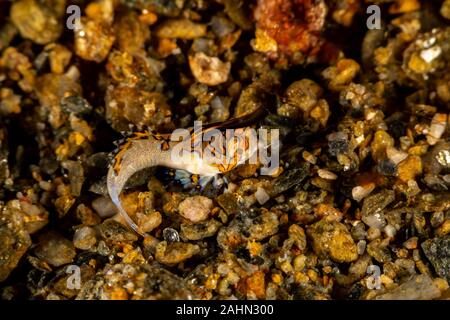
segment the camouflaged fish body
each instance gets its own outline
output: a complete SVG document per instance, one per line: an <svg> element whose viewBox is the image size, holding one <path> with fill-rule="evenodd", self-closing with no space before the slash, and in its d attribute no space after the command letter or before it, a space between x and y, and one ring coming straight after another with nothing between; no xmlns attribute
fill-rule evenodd
<svg viewBox="0 0 450 320"><path fill-rule="evenodd" d="M107 186L109 195L121 214L127 222L136 232L140 233L137 226L128 215L122 206L119 196L129 178L135 173L146 168L156 166L170 166L170 148L163 150L160 148L160 144L153 134L150 133L145 135L134 136L127 138L125 143L119 147L119 151L116 155L112 164L109 169L107 177Z"/></svg>
<svg viewBox="0 0 450 320"><path fill-rule="evenodd" d="M172 141L169 134L161 134L150 132L138 132L127 138L124 143L120 146L107 175L107 186L109 195L121 214L132 229L144 236L145 234L129 216L123 207L120 199L120 195L130 177L137 172L146 168L157 166L161 166L188 171L189 173L209 177L214 177L220 173L224 173L231 170L254 154L257 150L247 150L247 154L232 158L230 162L216 164L207 162L201 157L192 157L191 153L174 161L172 153L175 147L189 147L193 145L195 137L198 133L193 131L193 129L189 129L192 138L179 141ZM259 109L251 114L238 118L231 119L222 123L211 124L206 126L201 133L203 134L213 129L227 129L243 127L256 120L265 114L264 110ZM214 149L207 143L202 142L202 150L210 149ZM242 148L248 149L248 141L244 140Z"/></svg>

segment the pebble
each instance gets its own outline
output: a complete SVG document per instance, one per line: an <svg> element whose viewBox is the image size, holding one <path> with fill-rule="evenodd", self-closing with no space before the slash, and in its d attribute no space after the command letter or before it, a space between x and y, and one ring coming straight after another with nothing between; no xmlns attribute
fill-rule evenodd
<svg viewBox="0 0 450 320"><path fill-rule="evenodd" d="M75 79L70 77L66 74L60 74L46 73L36 79L36 93L40 103L44 106L48 113L48 120L53 127L56 128L60 127L67 122L66 116L62 111L60 103L65 94L79 94L81 90L81 86ZM58 158L62 159L66 159L68 155L79 150L76 148L84 139L84 137L80 137L73 131L72 136L73 142L67 142L60 145L56 150Z"/></svg>
<svg viewBox="0 0 450 320"><path fill-rule="evenodd" d="M270 198L269 194L266 192L264 188L260 187L258 187L256 192L255 193L255 197L259 204L262 205L267 202Z"/></svg>
<svg viewBox="0 0 450 320"><path fill-rule="evenodd" d="M450 235L430 239L423 242L421 246L427 258L431 263L433 265L434 269L439 276L445 279L450 283Z"/></svg>
<svg viewBox="0 0 450 320"><path fill-rule="evenodd" d="M38 44L43 45L53 42L58 39L62 31L63 24L59 21L64 13L57 10L57 6L49 6L49 2L43 2L32 0L19 0L21 1L16 1L12 4L10 13L12 21L19 31L22 37L29 39Z"/></svg>
<svg viewBox="0 0 450 320"><path fill-rule="evenodd" d="M73 243L58 233L53 231L40 235L38 243L34 251L37 257L43 260L53 266L58 267L72 262L76 255L75 247L74 247Z"/></svg>
<svg viewBox="0 0 450 320"><path fill-rule="evenodd" d="M386 263L391 261L392 259L391 253L388 247L389 243L389 238L382 240L379 238L370 242L367 246L367 253L377 261L381 263Z"/></svg>
<svg viewBox="0 0 450 320"><path fill-rule="evenodd" d="M14 94L14 91L8 88L1 88L0 91L0 96L1 100L0 105L0 114L4 115L13 114L17 114L21 112L21 106L20 108L21 100L21 96Z"/></svg>
<svg viewBox="0 0 450 320"><path fill-rule="evenodd" d="M200 252L200 246L188 243L176 242L169 243L165 241L161 241L161 242L157 244L156 249L155 257L157 261L163 264L168 265L174 265L178 263L182 262L192 257Z"/></svg>
<svg viewBox="0 0 450 320"><path fill-rule="evenodd" d="M213 16L210 23L213 31L216 34L220 37L223 37L233 32L235 28L235 26L231 21L224 17L220 16Z"/></svg>
<svg viewBox="0 0 450 320"><path fill-rule="evenodd" d="M444 221L445 218L444 213L443 211L437 211L432 214L430 222L432 226L432 227L436 228L440 226Z"/></svg>
<svg viewBox="0 0 450 320"><path fill-rule="evenodd" d="M220 229L217 236L217 241L220 247L226 250L234 250L238 247L246 244L250 240L260 241L273 235L278 231L279 225L280 223L276 214L270 211L264 210L257 214L252 212L244 211L240 209L231 222L225 227Z"/></svg>
<svg viewBox="0 0 450 320"><path fill-rule="evenodd" d="M86 99L79 95L69 95L71 96L66 96L61 99L60 101L61 107L63 111L69 114L73 114L77 115L88 114L91 112L93 108Z"/></svg>
<svg viewBox="0 0 450 320"><path fill-rule="evenodd" d="M163 231L163 236L164 240L168 242L168 243L172 242L176 242L180 241L180 237L178 233L175 229L171 228L165 228Z"/></svg>
<svg viewBox="0 0 450 320"><path fill-rule="evenodd" d="M13 200L7 203L7 207L13 208L17 208L20 212L23 218L24 223L27 231L30 235L35 233L42 229L42 228L48 224L49 214L44 208L40 205L29 203L29 199L22 200Z"/></svg>
<svg viewBox="0 0 450 320"><path fill-rule="evenodd" d="M32 243L29 233L26 230L19 212L11 209L7 207L0 207L0 243L2 244L0 247L0 282L4 281L15 268Z"/></svg>
<svg viewBox="0 0 450 320"><path fill-rule="evenodd" d="M429 131L427 134L427 142L431 145L435 145L439 140L445 131L446 130L447 120L447 114L437 113L433 116L430 127Z"/></svg>
<svg viewBox="0 0 450 320"><path fill-rule="evenodd" d="M181 224L181 229L180 236L185 240L193 240L195 241L214 236L218 231L222 224L214 219L211 219L195 224L187 223L189 224Z"/></svg>
<svg viewBox="0 0 450 320"><path fill-rule="evenodd" d="M132 231L128 230L125 226L111 218L106 220L99 226L99 230L100 234L105 241L114 242L133 242L138 239L137 234Z"/></svg>
<svg viewBox="0 0 450 320"><path fill-rule="evenodd" d="M80 204L77 208L76 211L76 215L80 222L84 225L88 226L92 226L97 225L101 223L101 219L94 211L84 204Z"/></svg>
<svg viewBox="0 0 450 320"><path fill-rule="evenodd" d="M450 151L448 150L441 150L436 156L436 160L438 161L441 166L445 167L449 167L450 165Z"/></svg>
<svg viewBox="0 0 450 320"><path fill-rule="evenodd" d="M410 155L410 156L399 164L397 170L399 179L404 182L406 183L410 180L414 180L416 177L422 173L422 161L420 157L415 155Z"/></svg>
<svg viewBox="0 0 450 320"><path fill-rule="evenodd" d="M349 144L347 135L345 133L341 132L336 132L327 136L328 141L329 153L334 156L338 156L338 155L346 153L348 150L348 144Z"/></svg>
<svg viewBox="0 0 450 320"><path fill-rule="evenodd" d="M367 238L370 242L371 241L380 237L381 235L381 230L378 228L370 227L367 231Z"/></svg>
<svg viewBox="0 0 450 320"><path fill-rule="evenodd" d="M379 229L383 228L386 224L386 222L383 211L387 206L395 200L395 192L391 190L385 190L370 196L364 199L362 210L362 220L367 226Z"/></svg>
<svg viewBox="0 0 450 320"><path fill-rule="evenodd" d="M326 127L329 118L331 114L330 111L329 106L326 100L324 99L320 99L315 107L311 110L310 115L310 117L316 120L320 123L322 127Z"/></svg>
<svg viewBox="0 0 450 320"><path fill-rule="evenodd" d="M207 219L213 207L213 203L211 199L203 196L196 196L190 197L184 200L179 204L178 209L181 215L185 218L193 222L199 222Z"/></svg>
<svg viewBox="0 0 450 320"><path fill-rule="evenodd" d="M117 26L118 31L117 34L117 40L116 42L121 51L127 52L131 53L138 52L144 48L146 43L150 37L150 30L147 25L139 19L138 14L132 11L130 11L123 15L119 19Z"/></svg>
<svg viewBox="0 0 450 320"><path fill-rule="evenodd" d="M56 44L50 44L45 48L50 50L49 57L50 69L51 67L52 72L60 74L63 74L72 57L72 53L69 49L62 45Z"/></svg>
<svg viewBox="0 0 450 320"><path fill-rule="evenodd" d="M308 79L303 79L294 82L290 84L285 93L288 102L293 105L297 107L307 114L317 105L318 101L323 95L323 90L317 83L312 80Z"/></svg>
<svg viewBox="0 0 450 320"><path fill-rule="evenodd" d="M114 216L117 212L117 208L110 198L103 197L99 197L94 200L93 200L91 204L93 209L94 209L101 218L106 218Z"/></svg>
<svg viewBox="0 0 450 320"><path fill-rule="evenodd" d="M344 214L339 210L330 205L322 203L320 203L314 207L314 214L321 219L325 219L327 221L339 221L343 219Z"/></svg>
<svg viewBox="0 0 450 320"><path fill-rule="evenodd" d="M274 39L269 36L267 32L261 29L257 28L255 32L255 37L254 42L251 43L252 47L255 51L262 52L276 52L277 50L277 43Z"/></svg>
<svg viewBox="0 0 450 320"><path fill-rule="evenodd" d="M319 177L320 177L324 179L331 180L335 180L337 179L337 175L334 173L326 169L319 169L317 172Z"/></svg>
<svg viewBox="0 0 450 320"><path fill-rule="evenodd" d="M312 154L311 153L307 151L303 151L302 155L305 160L314 165L315 164L317 163L317 157Z"/></svg>
<svg viewBox="0 0 450 320"><path fill-rule="evenodd" d="M364 240L360 240L359 242L358 240L357 247L358 255L363 255L366 249L366 241Z"/></svg>
<svg viewBox="0 0 450 320"><path fill-rule="evenodd" d="M112 300L117 299L148 300L169 300L174 299L189 300L197 297L191 290L186 280L159 266L139 263L129 263L131 264L117 263L119 264L110 265L101 270L83 285L76 298L79 300Z"/></svg>
<svg viewBox="0 0 450 320"><path fill-rule="evenodd" d="M386 152L387 148L395 146L394 145L394 140L386 131L380 130L375 133L374 138L371 144L371 148L372 156L373 159L378 162L386 158Z"/></svg>
<svg viewBox="0 0 450 320"><path fill-rule="evenodd" d="M260 271L256 271L256 272L246 279L246 285L248 286L248 290L252 293L259 299L265 299L266 295L265 284L265 276L264 272Z"/></svg>
<svg viewBox="0 0 450 320"><path fill-rule="evenodd" d="M196 52L193 56L189 56L189 65L193 74L197 81L204 84L211 86L215 86L220 84L226 82L229 76L231 65L229 62L222 62L219 58L215 57L211 57L202 52Z"/></svg>
<svg viewBox="0 0 450 320"><path fill-rule="evenodd" d="M358 74L360 70L360 66L355 60L349 59L340 59L335 66L331 66L327 68L322 72L322 76L329 81L328 88L334 91L340 91L344 89L346 85L350 84L354 77Z"/></svg>
<svg viewBox="0 0 450 320"><path fill-rule="evenodd" d="M406 152L399 150L394 147L391 146L386 148L386 152L388 159L392 161L395 165L397 165L408 157L408 155Z"/></svg>
<svg viewBox="0 0 450 320"><path fill-rule="evenodd" d="M352 237L356 240L364 240L366 237L367 233L365 229L365 224L360 221L358 221L354 224L353 225L351 231Z"/></svg>
<svg viewBox="0 0 450 320"><path fill-rule="evenodd" d="M105 23L112 24L114 17L114 0L99 0L94 2L90 2L85 9L86 16L93 20L107 22Z"/></svg>
<svg viewBox="0 0 450 320"><path fill-rule="evenodd" d="M79 29L75 30L75 53L84 60L93 61L99 63L103 61L107 57L115 39L111 26L108 25L102 22L82 17L80 20L80 24Z"/></svg>
<svg viewBox="0 0 450 320"><path fill-rule="evenodd" d="M162 217L161 213L157 211L154 211L147 214L143 214L139 212L136 213L136 216L138 223L139 228L144 232L150 232L159 226L162 222Z"/></svg>
<svg viewBox="0 0 450 320"><path fill-rule="evenodd" d="M397 287L391 290L386 293L376 296L375 300L429 300L439 298L441 295L439 288L434 284L431 278L427 275L415 275L401 284Z"/></svg>
<svg viewBox="0 0 450 320"><path fill-rule="evenodd" d="M406 249L411 250L416 249L418 244L418 237L412 237L403 243L403 245Z"/></svg>
<svg viewBox="0 0 450 320"><path fill-rule="evenodd" d="M445 0L442 4L440 11L441 15L447 19L449 19L450 21L450 0Z"/></svg>
<svg viewBox="0 0 450 320"><path fill-rule="evenodd" d="M409 197L417 196L416 195L420 194L421 190L418 185L418 183L414 180L410 180L407 182L407 186L406 193Z"/></svg>
<svg viewBox="0 0 450 320"><path fill-rule="evenodd" d="M351 262L358 259L357 247L346 226L342 223L335 221L329 222L323 221L319 221L309 227L307 230L308 235L312 238L312 245L315 252L319 255L329 255L331 259L337 262Z"/></svg>
<svg viewBox="0 0 450 320"><path fill-rule="evenodd" d="M137 126L146 126L154 128L161 128L169 123L172 113L169 105L167 104L165 95L159 92L151 91L153 87L162 84L159 77L148 71L151 68L148 68L144 76L150 83L142 88L139 86L109 86L106 96L106 117L112 124L113 128L119 131L125 131L129 130L129 123L133 124ZM135 73L129 75L131 81L140 75L136 69ZM142 178L143 174L133 178ZM150 88L146 89L147 85Z"/></svg>
<svg viewBox="0 0 450 320"><path fill-rule="evenodd" d="M307 243L306 234L303 228L295 224L294 224L290 226L288 231L289 239L295 244L297 248L303 251L306 249Z"/></svg>
<svg viewBox="0 0 450 320"><path fill-rule="evenodd" d="M155 32L155 35L160 38L176 38L188 40L197 38L202 37L206 35L207 27L205 24L195 23L190 20L186 19L168 19L159 25Z"/></svg>
<svg viewBox="0 0 450 320"><path fill-rule="evenodd" d="M376 185L373 183L369 183L362 186L357 186L352 189L352 198L357 201L359 202L363 199L365 198L375 189Z"/></svg>
<svg viewBox="0 0 450 320"><path fill-rule="evenodd" d="M95 245L97 241L96 236L96 231L92 228L87 226L77 229L76 231L73 238L73 242L75 247L79 249L85 250L89 250Z"/></svg>
<svg viewBox="0 0 450 320"><path fill-rule="evenodd" d="M382 174L386 176L394 176L396 173L396 165L391 160L387 159L383 159L378 163L377 170Z"/></svg>
<svg viewBox="0 0 450 320"><path fill-rule="evenodd" d="M385 226L383 230L387 237L391 238L394 237L397 232L396 228L393 226L388 224L388 225Z"/></svg>

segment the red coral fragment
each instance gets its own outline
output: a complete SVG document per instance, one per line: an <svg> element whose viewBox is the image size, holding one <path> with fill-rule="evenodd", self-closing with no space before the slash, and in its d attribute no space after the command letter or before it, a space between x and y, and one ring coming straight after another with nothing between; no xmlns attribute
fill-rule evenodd
<svg viewBox="0 0 450 320"><path fill-rule="evenodd" d="M308 58L313 58L317 56L325 42L321 35L324 25L327 12L327 8L323 0L258 0L254 12L254 17L256 21L257 27L265 31L270 37L276 41L278 47L277 52L270 55L273 58L281 58L284 56L289 59L298 51Z"/></svg>

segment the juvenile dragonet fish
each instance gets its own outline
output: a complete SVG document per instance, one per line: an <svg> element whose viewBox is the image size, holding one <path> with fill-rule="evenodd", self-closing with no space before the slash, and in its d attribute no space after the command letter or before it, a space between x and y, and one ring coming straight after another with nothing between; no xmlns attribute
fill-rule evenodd
<svg viewBox="0 0 450 320"><path fill-rule="evenodd" d="M228 172L257 153L257 146L253 142L256 138L252 129L247 126L254 122L265 114L265 109L260 108L252 113L239 118L234 118L221 123L209 124L199 130L185 129L183 137L178 130L171 134L161 134L148 131L142 132L136 132L126 139L119 148L108 171L107 178L107 187L109 195L123 217L131 228L140 235L145 236L145 234L131 218L126 211L121 203L120 196L129 178L135 173L146 168L158 166L184 170L190 173L208 177L214 177L218 174ZM236 129L231 139L217 139L219 130ZM210 141L205 141L209 137Z"/></svg>

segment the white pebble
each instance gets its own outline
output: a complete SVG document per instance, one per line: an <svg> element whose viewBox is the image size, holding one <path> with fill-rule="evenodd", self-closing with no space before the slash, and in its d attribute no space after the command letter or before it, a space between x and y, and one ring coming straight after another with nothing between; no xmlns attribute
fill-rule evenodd
<svg viewBox="0 0 450 320"><path fill-rule="evenodd" d="M337 175L334 173L328 170L324 169L319 169L317 172L319 176L320 177L327 180L335 180L337 179Z"/></svg>
<svg viewBox="0 0 450 320"><path fill-rule="evenodd" d="M260 205L262 205L267 202L270 198L270 197L264 188L260 187L258 187L256 192L255 193L256 200L257 200Z"/></svg>
<svg viewBox="0 0 450 320"><path fill-rule="evenodd" d="M360 201L369 195L375 188L375 184L373 183L369 183L369 184L362 186L357 186L352 189L352 195L353 199L359 202Z"/></svg>
<svg viewBox="0 0 450 320"><path fill-rule="evenodd" d="M381 229L386 223L384 215L382 212L378 212L367 216L363 216L362 220L363 220L364 223L370 227L378 229Z"/></svg>
<svg viewBox="0 0 450 320"><path fill-rule="evenodd" d="M408 156L407 152L401 151L393 147L387 147L386 152L386 154L389 160L390 160L396 165L405 160Z"/></svg>
<svg viewBox="0 0 450 320"><path fill-rule="evenodd" d="M100 217L105 218L111 217L115 215L117 213L117 209L115 205L112 201L111 199L104 197L100 197L92 201L92 208L97 212Z"/></svg>
<svg viewBox="0 0 450 320"><path fill-rule="evenodd" d="M446 128L447 116L446 114L436 113L433 118L431 122L430 129L427 135L427 142L431 145L432 145L436 144L441 137L445 131Z"/></svg>
<svg viewBox="0 0 450 320"><path fill-rule="evenodd" d="M387 237L394 237L397 231L395 227L389 224L384 228L384 231Z"/></svg>
<svg viewBox="0 0 450 320"><path fill-rule="evenodd" d="M203 196L195 196L184 199L179 205L178 209L181 215L185 218L193 222L197 222L202 221L208 218L210 212L213 207L213 203L211 199Z"/></svg>
<svg viewBox="0 0 450 320"><path fill-rule="evenodd" d="M437 46L434 46L432 47L421 51L420 55L423 60L427 63L429 64L430 63L439 56L442 52L442 51L441 47Z"/></svg>
<svg viewBox="0 0 450 320"><path fill-rule="evenodd" d="M357 244L357 249L358 255L363 255L365 251L366 247L366 241L364 240L360 240Z"/></svg>
<svg viewBox="0 0 450 320"><path fill-rule="evenodd" d="M228 78L230 71L231 66L230 62L222 62L218 57L212 57L208 56L202 52L199 52L192 56L189 57L189 65L194 76L200 83L206 84L210 86L215 86L222 83L226 82Z"/></svg>
<svg viewBox="0 0 450 320"><path fill-rule="evenodd" d="M94 229L90 227L86 226L76 230L76 231L73 238L73 242L75 247L79 249L85 250L89 250L90 249L95 245L96 241L96 233Z"/></svg>

